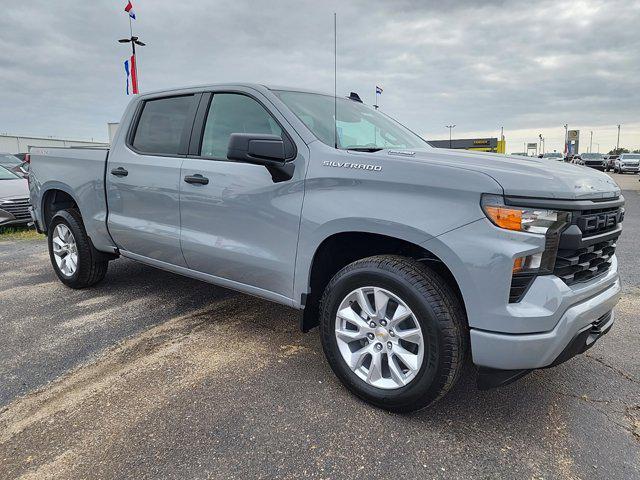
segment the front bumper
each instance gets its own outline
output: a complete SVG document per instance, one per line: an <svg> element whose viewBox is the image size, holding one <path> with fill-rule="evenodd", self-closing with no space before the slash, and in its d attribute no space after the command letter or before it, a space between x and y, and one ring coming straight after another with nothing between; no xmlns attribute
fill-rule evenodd
<svg viewBox="0 0 640 480"><path fill-rule="evenodd" d="M585 163L585 166L596 169L600 170L604 170L606 166L604 164L600 163Z"/></svg>
<svg viewBox="0 0 640 480"><path fill-rule="evenodd" d="M636 172L640 171L640 166L630 166L621 165L620 164L619 169L621 172Z"/></svg>
<svg viewBox="0 0 640 480"><path fill-rule="evenodd" d="M470 333L473 359L474 363L479 366L503 370L526 370L546 367L562 362L558 359L576 337L591 330L594 325L610 314L604 325L600 325L601 330L607 332L615 320L612 310L619 300L621 288L619 278L607 288L596 295L590 298L572 306L566 310L555 327L551 330L546 332L530 334L506 334L472 329Z"/></svg>
<svg viewBox="0 0 640 480"><path fill-rule="evenodd" d="M545 248L545 237L499 229L483 219L431 240L425 246L435 252L449 267L457 280L464 299L470 331L471 350L473 362L482 369L488 368L519 372L551 366L577 335L591 328L598 319L612 311L619 299L621 287L617 267L617 257L613 254L608 270L590 279L568 284L554 274L537 276L517 303L510 303L511 273L515 258L541 251Z"/></svg>
<svg viewBox="0 0 640 480"><path fill-rule="evenodd" d="M576 355L583 353L594 345L596 341L610 330L613 324L613 311L604 315L587 327L578 332L549 367L553 367L568 360ZM478 374L477 382L479 390L486 390L508 384L522 377L532 371L532 369L517 369L509 370L480 367Z"/></svg>

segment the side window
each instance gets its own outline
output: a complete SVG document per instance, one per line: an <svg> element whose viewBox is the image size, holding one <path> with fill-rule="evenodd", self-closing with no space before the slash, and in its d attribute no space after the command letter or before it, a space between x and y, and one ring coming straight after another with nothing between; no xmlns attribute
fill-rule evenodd
<svg viewBox="0 0 640 480"><path fill-rule="evenodd" d="M173 97L146 101L139 119L132 145L139 151L150 154L178 154L182 137L193 100L193 95Z"/></svg>
<svg viewBox="0 0 640 480"><path fill-rule="evenodd" d="M210 106L205 125L201 151L202 156L218 158L226 158L229 138L232 133L245 133L272 134L282 137L282 131L280 127L264 107L250 97L240 94L220 93L214 95Z"/></svg>

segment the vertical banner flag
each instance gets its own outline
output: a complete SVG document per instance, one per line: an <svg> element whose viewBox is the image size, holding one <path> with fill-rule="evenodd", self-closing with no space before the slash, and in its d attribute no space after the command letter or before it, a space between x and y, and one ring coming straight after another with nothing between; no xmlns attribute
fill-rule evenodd
<svg viewBox="0 0 640 480"><path fill-rule="evenodd" d="M382 88L376 85L375 94L377 95L375 96L376 100L374 106L377 110L379 106L378 96L382 94L383 90Z"/></svg>
<svg viewBox="0 0 640 480"><path fill-rule="evenodd" d="M126 74L126 94L129 95L129 81L130 73L129 64L129 60L125 60L124 63L124 67Z"/></svg>
<svg viewBox="0 0 640 480"><path fill-rule="evenodd" d="M129 14L129 17L135 20L136 18L131 1L128 1L128 2L124 10L126 12Z"/></svg>
<svg viewBox="0 0 640 480"><path fill-rule="evenodd" d="M132 55L130 59L131 67L131 75L132 93L134 94L138 94L138 87L137 72L135 55Z"/></svg>

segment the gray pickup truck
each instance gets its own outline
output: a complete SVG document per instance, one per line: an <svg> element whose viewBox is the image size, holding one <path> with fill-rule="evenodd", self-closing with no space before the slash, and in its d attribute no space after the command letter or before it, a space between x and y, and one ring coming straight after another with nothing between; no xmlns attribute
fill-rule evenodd
<svg viewBox="0 0 640 480"><path fill-rule="evenodd" d="M355 93L344 99L308 91L243 84L229 84L156 92L135 97L126 110L111 149L33 148L29 181L33 218L40 232L46 233L53 270L64 284L75 289L92 286L106 277L108 262L120 256L300 309L303 332L319 326L324 352L333 371L353 393L377 406L401 413L432 404L454 385L468 356L477 367L479 388L491 388L515 380L532 370L556 365L587 349L612 326L620 289L615 248L624 214L622 191L607 175L584 167L546 160L434 148L388 116L362 103Z"/></svg>

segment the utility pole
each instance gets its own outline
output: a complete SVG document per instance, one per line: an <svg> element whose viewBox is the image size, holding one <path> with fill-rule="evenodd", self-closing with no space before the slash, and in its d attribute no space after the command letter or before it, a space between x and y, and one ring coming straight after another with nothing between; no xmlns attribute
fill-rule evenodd
<svg viewBox="0 0 640 480"><path fill-rule="evenodd" d="M600 153L600 144L598 143L596 143L597 147L597 153Z"/></svg>
<svg viewBox="0 0 640 480"><path fill-rule="evenodd" d="M451 125L448 125L444 127L449 129L449 147L451 150L452 146L452 129L456 127L456 125L455 124Z"/></svg>
<svg viewBox="0 0 640 480"><path fill-rule="evenodd" d="M592 153L593 153L592 150L593 131L590 131L590 141L589 152Z"/></svg>
<svg viewBox="0 0 640 480"><path fill-rule="evenodd" d="M617 135L617 139L616 150L620 149L619 148L620 134L621 125L619 123L617 126L618 131Z"/></svg>
<svg viewBox="0 0 640 480"><path fill-rule="evenodd" d="M539 134L539 149L537 153L544 153L543 150L543 138L542 134Z"/></svg>

